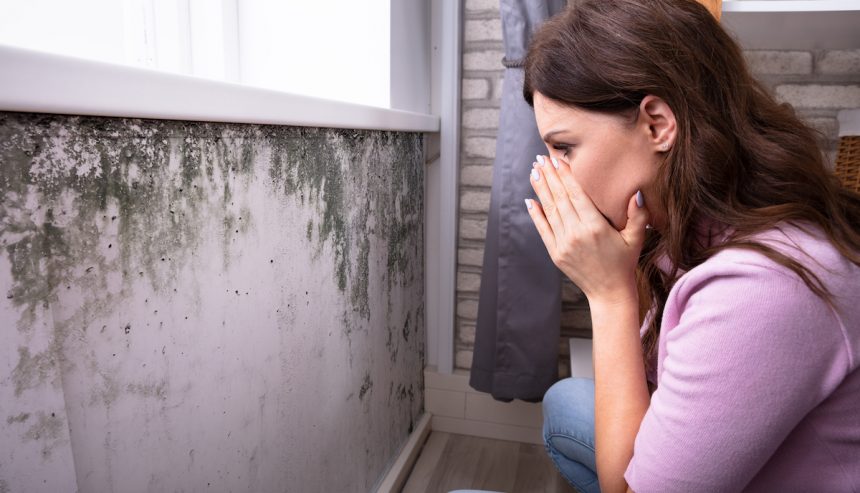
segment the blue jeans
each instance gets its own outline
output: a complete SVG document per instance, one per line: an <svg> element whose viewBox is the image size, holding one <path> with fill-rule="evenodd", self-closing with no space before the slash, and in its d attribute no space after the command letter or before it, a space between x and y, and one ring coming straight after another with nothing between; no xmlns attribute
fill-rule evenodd
<svg viewBox="0 0 860 493"><path fill-rule="evenodd" d="M543 418L543 436L547 452L564 478L578 490L584 493L600 492L597 476L594 443L594 379L572 377L562 379L551 386L546 392L542 400Z"/></svg>

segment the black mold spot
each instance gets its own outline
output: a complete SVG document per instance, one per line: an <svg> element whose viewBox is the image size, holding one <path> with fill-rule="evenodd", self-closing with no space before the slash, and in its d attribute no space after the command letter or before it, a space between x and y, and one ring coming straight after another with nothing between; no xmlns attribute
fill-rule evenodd
<svg viewBox="0 0 860 493"><path fill-rule="evenodd" d="M390 326L388 326L387 331L386 347L388 350L389 356L392 363L396 362L396 358L398 353L399 346L394 343L393 338L393 333L396 331Z"/></svg>
<svg viewBox="0 0 860 493"><path fill-rule="evenodd" d="M182 267L206 262L193 254L213 226L222 234L223 266L227 268L238 237L254 227L254 219L245 203L249 183L260 178L260 166L270 173L265 182L284 199L299 201L318 212L304 230L316 257L329 250L336 269L333 279L353 309L344 313L343 333L349 338L353 332L365 329L353 313L370 320L369 280L380 270L389 287L414 283L421 289L423 242L423 135L415 133L287 127L0 112L0 223L17 241L1 245L10 261L13 283L5 295L21 312L17 330L30 331L41 313L49 310L61 287L75 285L85 300L64 328L58 324L48 349L36 354L19 347L19 360L11 376L17 394L54 378L62 362L62 346L67 332L86 325L82 322L114 309L127 292L126 275L119 292L105 297L108 274L121 271L147 279L157 293L169 293ZM92 398L109 405L122 392L150 392L158 398L157 386L123 385L102 373L103 382L93 388ZM408 319L401 332L404 340L423 351L421 316ZM399 318L391 318L389 324L389 347L396 360ZM44 221L35 222L27 204L35 192ZM369 372L358 391L360 400L373 388ZM412 399L412 388L398 384L398 399ZM257 145L272 151L268 164L257 158ZM74 210L65 211L63 195L71 195ZM55 161L56 154L69 156L61 162ZM110 256L102 245L109 241ZM350 339L349 363L353 364Z"/></svg>
<svg viewBox="0 0 860 493"><path fill-rule="evenodd" d="M23 441L38 441L42 443L42 448L41 453L43 460L50 458L54 448L64 442L64 436L63 431L64 423L61 418L56 417L54 413L48 414L41 411L37 413L36 420L27 430L22 436Z"/></svg>
<svg viewBox="0 0 860 493"><path fill-rule="evenodd" d="M373 384L369 373L366 373L364 379L364 380L359 390L359 400L363 400L364 395L372 388Z"/></svg>
<svg viewBox="0 0 860 493"><path fill-rule="evenodd" d="M202 223L211 217L212 198L222 207L223 235L224 267L228 267L234 234L246 232L254 223L242 192L256 175L256 144L272 150L268 166L272 186L288 195L309 196L313 204L321 208L316 245L317 256L326 241L333 247L338 289L351 291L350 301L362 317L369 318L367 285L369 273L369 237L372 233L386 247L389 288L396 279L411 283L416 269L409 261L420 258L423 192L422 134L415 133L211 123L15 113L0 113L0 193L5 197L1 217L29 217L5 211L24 210L27 196L34 189L48 209L43 225L22 221L9 227L27 233L22 240L6 246L13 266L14 285L9 299L27 307L18 328L31 327L39 302L49 297L57 283L73 277L73 266L82 260L91 259L96 277L88 282L91 294L105 287L105 276L118 261L126 271L146 272L156 291L165 288L201 241ZM107 261L91 244L102 235L93 218L118 221L119 260ZM53 206L61 195L69 191L76 195L74 221L56 227ZM314 241L313 223L307 224L308 241ZM176 265L158 266L154 260L173 261ZM173 157L181 163L178 168L168 165ZM69 156L62 162L55 162L55 155ZM116 214L107 214L108 207L115 208ZM378 219L371 229L370 218Z"/></svg>
<svg viewBox="0 0 860 493"><path fill-rule="evenodd" d="M17 306L24 306L17 329L29 330L43 304L50 301L58 285L82 284L85 300L82 312L109 304L99 299L105 288L107 274L121 269L146 274L157 292L168 287L201 240L202 224L211 214L211 192L215 183L226 183L225 204L232 195L231 187L246 183L252 178L253 150L251 144L235 137L259 137L256 126L225 124L2 112L0 116L0 196L4 197L0 215L4 231L17 233L15 242L4 246L12 264L13 286L9 293ZM96 246L105 233L99 224L116 222L116 241L108 242L108 249L118 242L119 257L105 258ZM45 212L43 221L34 223L26 202L34 195ZM85 261L93 267L87 273L96 276L84 281L75 276L75 267ZM74 212L56 206L68 202L62 197L71 197ZM152 260L177 260L176 265L161 267ZM246 210L241 208L242 224L252 224ZM179 167L168 165L173 157L181 163ZM233 171L245 173L238 178ZM65 156L61 161L54 156Z"/></svg>
<svg viewBox="0 0 860 493"><path fill-rule="evenodd" d="M31 355L28 347L18 347L19 360L11 375L11 379L15 386L15 393L16 397L20 396L25 389L34 388L46 381L57 372L57 363L56 358L59 352L57 347L50 347L44 351Z"/></svg>
<svg viewBox="0 0 860 493"><path fill-rule="evenodd" d="M19 415L13 416L9 416L7 419L7 424L19 423L23 423L25 421L30 417L30 413L20 413Z"/></svg>
<svg viewBox="0 0 860 493"><path fill-rule="evenodd" d="M131 394L139 395L145 397L150 397L165 401L167 397L167 388L168 386L167 381L161 381L156 383L130 383L126 385L126 391Z"/></svg>
<svg viewBox="0 0 860 493"><path fill-rule="evenodd" d="M404 341L408 341L410 330L411 313L409 312L408 311L407 315L402 331L402 336L403 334Z"/></svg>
<svg viewBox="0 0 860 493"><path fill-rule="evenodd" d="M349 299L353 309L366 319L370 316L368 297L370 236L376 237L387 251L386 268L389 290L395 282L409 283L414 281L415 272L423 272L413 264L422 254L423 189L422 134L333 129L301 128L299 139L275 141L269 168L271 184L288 195L298 194L303 204L307 191L311 202L321 208L321 216L317 221L317 236L313 235L313 225L309 222L306 228L306 239L314 244L314 255L319 256L325 243L330 242L335 258L337 286L342 291L351 290Z"/></svg>

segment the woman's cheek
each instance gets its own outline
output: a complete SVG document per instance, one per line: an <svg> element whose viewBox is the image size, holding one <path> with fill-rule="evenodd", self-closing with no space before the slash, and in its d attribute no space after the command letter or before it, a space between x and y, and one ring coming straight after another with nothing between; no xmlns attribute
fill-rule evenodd
<svg viewBox="0 0 860 493"><path fill-rule="evenodd" d="M592 186L583 185L583 188L598 210L610 223L614 227L619 230L623 229L626 222L627 215L627 204L619 192L622 188L621 184L613 185L611 177L604 177L594 181Z"/></svg>
<svg viewBox="0 0 860 493"><path fill-rule="evenodd" d="M595 205L602 212L606 213L606 208L607 200L611 195L612 187L610 181L612 180L607 176L600 176L603 174L592 173L581 168L582 172L578 173L576 168L572 168L573 175L577 181Z"/></svg>

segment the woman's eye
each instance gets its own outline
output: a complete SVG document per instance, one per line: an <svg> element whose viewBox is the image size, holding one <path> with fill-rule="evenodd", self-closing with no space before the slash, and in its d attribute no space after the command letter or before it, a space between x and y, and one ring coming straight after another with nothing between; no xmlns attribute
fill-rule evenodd
<svg viewBox="0 0 860 493"><path fill-rule="evenodd" d="M562 146L554 145L553 147L555 150L564 151L562 155L566 158L568 154L568 148L569 150L570 146Z"/></svg>

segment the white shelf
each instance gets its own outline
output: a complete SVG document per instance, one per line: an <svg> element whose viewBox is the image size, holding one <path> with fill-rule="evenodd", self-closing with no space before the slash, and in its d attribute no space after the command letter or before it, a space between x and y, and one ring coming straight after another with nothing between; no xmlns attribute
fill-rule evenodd
<svg viewBox="0 0 860 493"><path fill-rule="evenodd" d="M860 11L860 0L733 0L723 1L722 8L722 12L757 12L762 13L785 12L833 12Z"/></svg>
<svg viewBox="0 0 860 493"><path fill-rule="evenodd" d="M0 81L0 111L10 111L203 121L423 132L439 132L440 116L323 99L233 83L42 52L23 48L0 45L0 67L4 68Z"/></svg>
<svg viewBox="0 0 860 493"><path fill-rule="evenodd" d="M723 2L721 22L727 31L731 32L746 49L810 50L815 49L860 49L860 0L736 0Z"/></svg>

